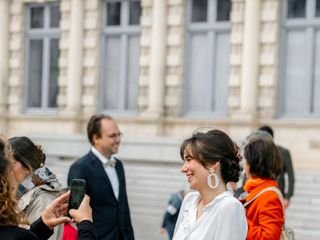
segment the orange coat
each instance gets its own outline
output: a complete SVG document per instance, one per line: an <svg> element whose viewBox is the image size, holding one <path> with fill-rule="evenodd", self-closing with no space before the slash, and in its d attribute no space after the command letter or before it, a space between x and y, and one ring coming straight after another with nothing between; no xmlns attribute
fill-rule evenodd
<svg viewBox="0 0 320 240"><path fill-rule="evenodd" d="M246 214L248 226L247 240L279 240L284 222L283 207L281 201L278 196L274 191L266 191L252 202L246 207ZM245 198L243 202L249 201L251 199L262 190L267 187L274 186L278 187L278 183L274 180L268 179L258 179L249 180L246 184L245 188L250 194Z"/></svg>

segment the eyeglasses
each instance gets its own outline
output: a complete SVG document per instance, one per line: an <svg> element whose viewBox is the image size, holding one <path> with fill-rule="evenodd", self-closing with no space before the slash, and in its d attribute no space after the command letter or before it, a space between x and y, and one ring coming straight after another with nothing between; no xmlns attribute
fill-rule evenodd
<svg viewBox="0 0 320 240"><path fill-rule="evenodd" d="M109 135L106 136L113 139L122 138L123 137L123 133L121 132L117 133L116 133Z"/></svg>

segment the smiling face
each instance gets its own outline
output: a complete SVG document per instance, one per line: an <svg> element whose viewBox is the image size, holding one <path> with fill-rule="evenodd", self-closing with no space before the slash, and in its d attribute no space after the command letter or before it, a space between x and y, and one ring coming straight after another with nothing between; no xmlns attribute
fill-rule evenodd
<svg viewBox="0 0 320 240"><path fill-rule="evenodd" d="M207 169L202 165L200 161L194 158L190 153L190 146L186 146L184 153L184 157L183 159L184 163L181 169L181 172L185 174L187 178L187 180L191 189L199 191L204 187L208 187L207 184L207 178L209 174Z"/></svg>
<svg viewBox="0 0 320 240"><path fill-rule="evenodd" d="M101 120L101 128L100 133L101 136L94 135L93 138L95 148L103 155L108 158L113 154L117 153L121 140L121 134L119 128L117 124L114 120L105 118Z"/></svg>

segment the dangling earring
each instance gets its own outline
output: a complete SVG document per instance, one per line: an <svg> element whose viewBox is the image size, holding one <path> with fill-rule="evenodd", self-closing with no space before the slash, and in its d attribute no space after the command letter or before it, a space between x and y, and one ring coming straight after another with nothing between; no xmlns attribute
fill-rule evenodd
<svg viewBox="0 0 320 240"><path fill-rule="evenodd" d="M207 183L209 187L209 188L214 189L216 189L219 185L219 179L218 175L214 173L214 169L212 168L210 168L209 171L209 175L207 179ZM212 184L212 177L214 177L214 183L215 185Z"/></svg>

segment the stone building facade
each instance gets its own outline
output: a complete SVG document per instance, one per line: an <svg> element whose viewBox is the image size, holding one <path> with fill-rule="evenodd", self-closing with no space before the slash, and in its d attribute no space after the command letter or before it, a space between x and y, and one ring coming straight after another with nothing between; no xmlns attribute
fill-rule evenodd
<svg viewBox="0 0 320 240"><path fill-rule="evenodd" d="M90 148L84 136L88 117L97 112L103 112L111 115L119 122L121 130L125 133L119 157L124 160L126 170L129 201L137 239L159 239L158 231L168 194L180 188L185 179L180 173L179 146L181 140L200 127L218 128L227 132L234 140L240 141L264 123L274 127L276 142L290 149L297 172L313 170L313 175L298 173L298 181L310 179L305 185L297 184L296 199L293 203L287 219L301 239L320 236L316 218L305 217L307 211L317 215L316 205L319 201L315 194L319 182L320 124L320 0L74 0L0 0L0 131L8 136L29 135L38 143L42 143L48 156L55 159L47 163L63 179L71 162Z"/></svg>
<svg viewBox="0 0 320 240"><path fill-rule="evenodd" d="M202 1L180 0L143 0L139 1L67 0L56 1L44 0L0 0L0 17L1 21L0 36L2 46L0 50L1 114L1 131L10 136L20 134L84 134L86 122L90 115L97 112L108 112L116 118L127 136L183 138L200 126L209 126L225 130L236 140L242 139L261 124L268 124L275 128L275 141L290 148L294 157L294 163L297 168L320 168L318 157L320 150L319 93L319 48L320 1L240 0L225 1L215 0ZM56 60L56 69L42 70L36 67L38 63L43 67L50 60L43 60L49 54L43 41L42 61L37 62L39 52L33 55L32 46L39 49L31 40L41 35L41 29L35 29L29 24L37 23L39 16L50 19L60 15L58 25L54 28L48 28L44 34L44 39L56 31L58 44L58 55L52 61ZM30 107L28 99L41 92L40 106ZM42 73L38 80L42 88L34 91L33 69ZM110 28L105 19L117 21L117 14L110 15L112 9L121 13L121 21ZM296 102L304 102L309 96L314 101L300 108L291 105ZM138 14L135 24L122 26L123 18L132 20ZM111 93L119 96L109 109L108 97ZM53 108L46 99L46 95L55 94ZM49 78L57 74L56 86L51 87ZM306 68L294 68L299 65L299 53ZM311 38L312 48L300 44ZM40 10L52 5L57 7L53 10ZM212 101L214 106L203 107L204 103ZM228 66L226 73L218 69L225 69L224 58ZM108 62L113 56L121 55L118 59ZM291 87L287 80L292 78L293 83ZM214 79L214 85L205 79ZM109 55L108 48L115 49ZM111 81L119 81L116 87ZM291 26L299 29L296 33ZM311 78L311 86L306 79ZM201 48L201 43L208 44ZM135 64L135 69L128 69ZM203 70L210 70L202 75Z"/></svg>

